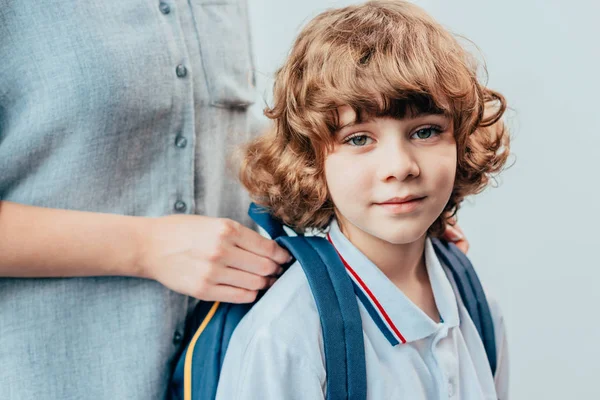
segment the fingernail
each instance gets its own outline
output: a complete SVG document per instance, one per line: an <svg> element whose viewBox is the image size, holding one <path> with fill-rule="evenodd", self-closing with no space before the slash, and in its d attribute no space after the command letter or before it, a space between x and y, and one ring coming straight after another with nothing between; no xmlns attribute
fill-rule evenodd
<svg viewBox="0 0 600 400"><path fill-rule="evenodd" d="M271 278L269 281L269 286L272 286L277 280L277 278Z"/></svg>
<svg viewBox="0 0 600 400"><path fill-rule="evenodd" d="M460 233L453 231L451 231L450 234L450 240L454 242L455 242L459 241L463 239L463 235L460 234Z"/></svg>
<svg viewBox="0 0 600 400"><path fill-rule="evenodd" d="M284 269L280 267L277 271L276 274L278 276L282 275L284 271Z"/></svg>
<svg viewBox="0 0 600 400"><path fill-rule="evenodd" d="M290 263L293 259L293 256L291 255L287 258L286 263Z"/></svg>

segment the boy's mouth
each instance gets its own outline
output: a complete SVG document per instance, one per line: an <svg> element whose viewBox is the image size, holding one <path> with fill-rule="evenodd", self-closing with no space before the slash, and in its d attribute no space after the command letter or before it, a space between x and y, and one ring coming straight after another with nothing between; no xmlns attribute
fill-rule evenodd
<svg viewBox="0 0 600 400"><path fill-rule="evenodd" d="M406 195L408 196L400 197L394 197L387 200L386 201L377 203L378 204L397 204L409 202L414 200L418 200L426 197L427 196L411 195Z"/></svg>
<svg viewBox="0 0 600 400"><path fill-rule="evenodd" d="M407 213L413 211L421 205L426 197L427 196L409 195L408 196L391 198L383 202L378 202L374 204L383 208L387 211L393 213Z"/></svg>

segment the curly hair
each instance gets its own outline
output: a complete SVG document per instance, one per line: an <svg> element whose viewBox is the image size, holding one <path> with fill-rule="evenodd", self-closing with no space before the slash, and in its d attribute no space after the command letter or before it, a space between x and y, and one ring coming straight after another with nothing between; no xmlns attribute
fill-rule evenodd
<svg viewBox="0 0 600 400"><path fill-rule="evenodd" d="M297 231L312 228L322 229L329 223L334 213L334 206L329 195L324 174L324 159L333 147L333 136L338 127L337 110L340 105L350 105L358 115L364 114L401 118L411 111L442 113L452 118L458 155L456 176L452 193L444 211L429 229L429 235L438 236L443 233L450 217L455 215L465 196L481 192L487 185L492 175L503 168L509 153L509 135L502 120L507 103L501 94L485 87L477 78L478 63L458 42L455 37L418 6L404 1L376 0L359 5L325 11L310 21L298 36L286 61L275 75L273 106L263 111L273 122L272 128L246 146L239 177L254 201L268 208L272 214Z"/></svg>

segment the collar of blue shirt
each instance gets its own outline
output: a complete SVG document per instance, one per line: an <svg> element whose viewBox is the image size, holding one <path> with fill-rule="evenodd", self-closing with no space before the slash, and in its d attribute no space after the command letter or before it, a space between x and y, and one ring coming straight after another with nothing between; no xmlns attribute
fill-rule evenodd
<svg viewBox="0 0 600 400"><path fill-rule="evenodd" d="M453 289L443 268L435 253L431 240L427 238L425 248L425 261L436 304L443 321L437 324L409 299L404 294L401 290L343 235L335 219L331 222L328 237L344 261L347 271L353 282L355 291L357 296L375 323L392 346L402 343L406 343L422 339L429 336L437 331L444 325L449 328L459 326L459 318L457 302Z"/></svg>

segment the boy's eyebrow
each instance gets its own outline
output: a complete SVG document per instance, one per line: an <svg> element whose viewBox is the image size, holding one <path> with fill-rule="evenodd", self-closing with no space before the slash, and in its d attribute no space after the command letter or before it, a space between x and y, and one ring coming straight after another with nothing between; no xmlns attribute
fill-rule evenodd
<svg viewBox="0 0 600 400"><path fill-rule="evenodd" d="M446 113L442 112L420 111L412 112L401 119L413 120L429 116L435 116L447 118L450 118ZM377 117L370 116L363 119L355 119L355 120L340 126L335 130L338 132L346 128L349 128L353 126L358 125L365 123L371 122L373 120Z"/></svg>
<svg viewBox="0 0 600 400"><path fill-rule="evenodd" d="M444 110L435 108L431 109L420 109L411 107L407 109L407 110L403 118L410 119L416 119L421 117L432 116L448 116Z"/></svg>
<svg viewBox="0 0 600 400"><path fill-rule="evenodd" d="M348 128L358 124L359 122L358 123L355 119L354 121L348 123L340 126L336 129L336 131L340 131L346 128Z"/></svg>
<svg viewBox="0 0 600 400"><path fill-rule="evenodd" d="M446 115L442 110L438 111L437 110L431 111L419 110L421 111L413 111L407 114L406 117L408 119L415 119L420 117L429 116L446 116Z"/></svg>
<svg viewBox="0 0 600 400"><path fill-rule="evenodd" d="M338 131L338 132L346 128L352 127L353 126L358 125L372 121L375 118L373 117L366 117L368 118L360 119L356 119L350 122L345 124L338 127L336 131Z"/></svg>

